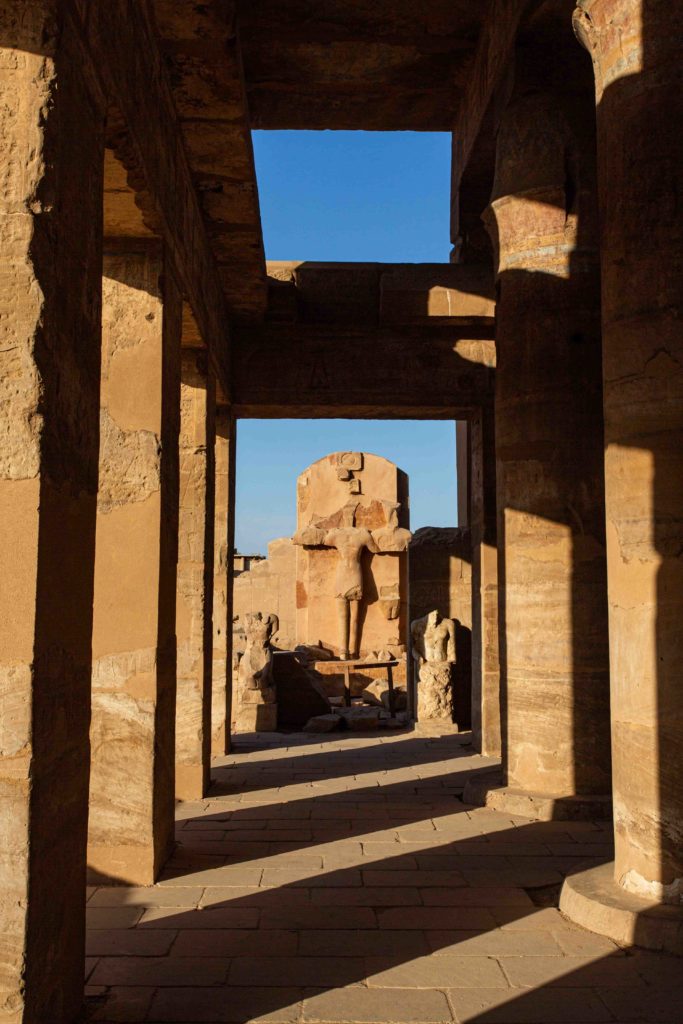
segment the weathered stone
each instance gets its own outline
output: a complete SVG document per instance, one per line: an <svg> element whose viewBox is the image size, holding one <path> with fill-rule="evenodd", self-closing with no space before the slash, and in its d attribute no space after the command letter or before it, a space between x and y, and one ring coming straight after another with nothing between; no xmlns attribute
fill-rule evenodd
<svg viewBox="0 0 683 1024"><path fill-rule="evenodd" d="M451 663L446 662L432 663L424 662L420 668L418 683L417 718L421 724L433 721L443 721L449 723L454 721L453 671Z"/></svg>
<svg viewBox="0 0 683 1024"><path fill-rule="evenodd" d="M456 622L451 619L442 619L438 611L433 611L411 624L413 658L418 668L417 695L417 718L421 726L434 721L453 725L454 719L454 673L453 668L456 663Z"/></svg>
<svg viewBox="0 0 683 1024"><path fill-rule="evenodd" d="M322 733L327 733L339 729L343 721L338 714L328 714L315 716L309 719L303 728L303 732Z"/></svg>
<svg viewBox="0 0 683 1024"><path fill-rule="evenodd" d="M299 729L311 718L320 715L327 715L331 709L324 690L316 673L303 665L293 653L275 653L273 660L273 676L278 699L278 723L280 727Z"/></svg>
<svg viewBox="0 0 683 1024"><path fill-rule="evenodd" d="M173 742L174 729L176 540L178 520L178 412L182 300L171 269L153 252L105 255L103 290L103 344L100 412L100 489L98 497L94 598L90 798L88 860L90 875L136 884L152 884L174 841Z"/></svg>
<svg viewBox="0 0 683 1024"><path fill-rule="evenodd" d="M240 660L237 675L237 700L235 712L236 731L274 731L277 727L277 695L273 677L273 656L271 641L278 625L277 617L273 615L266 617L259 612L245 615L245 650Z"/></svg>
<svg viewBox="0 0 683 1024"><path fill-rule="evenodd" d="M246 614L260 612L265 615L274 613L278 620L278 633L274 640L274 645L286 649L287 644L282 641L292 641L296 636L296 614L295 593L296 549L289 538L279 538L268 543L268 558L252 562L248 570L240 573L233 582L234 596L233 612L236 630L242 629Z"/></svg>
<svg viewBox="0 0 683 1024"><path fill-rule="evenodd" d="M316 129L452 130L454 113L468 80L473 45L485 11L472 4L458 5L438 0L421 11L409 4L378 0L370 6L347 6L336 0L323 11L303 5L286 12L274 4L244 8L241 22L249 105L254 128Z"/></svg>
<svg viewBox="0 0 683 1024"><path fill-rule="evenodd" d="M459 519L464 525L460 528L441 528L425 527L415 532L409 549L410 615L411 622L435 608L443 617L455 620L457 652L458 656L453 675L455 715L462 728L469 728L472 722L472 676L473 562L471 534L467 526L469 507L467 502L467 510L459 509ZM466 488L469 448L466 444L464 454L465 470L458 466L458 492ZM498 699L497 678L495 699Z"/></svg>
<svg viewBox="0 0 683 1024"><path fill-rule="evenodd" d="M486 404L470 421L466 442L470 476L468 520L471 538L472 568L471 698L470 702L472 729L475 746L483 754L501 756L501 709L500 686L498 565L496 491L495 428L493 410ZM459 648L462 653L464 638L459 638ZM456 668L459 685L463 679Z"/></svg>
<svg viewBox="0 0 683 1024"><path fill-rule="evenodd" d="M341 708L336 711L337 716L343 718L348 728L354 731L367 731L379 729L381 721L381 713L379 709L364 707Z"/></svg>
<svg viewBox="0 0 683 1024"><path fill-rule="evenodd" d="M317 461L300 476L297 483L296 584L297 611L296 630L298 642L310 645L320 643L341 658L355 657L394 644L405 642L407 607L407 559L405 552L410 536L407 526L407 477L385 458L360 453L335 453ZM399 615L388 620L375 596L381 594L383 587L399 595ZM362 480L362 494L350 498L345 480L339 480L336 470L342 465ZM372 586L365 582L366 575L372 582Z"/></svg>
<svg viewBox="0 0 683 1024"><path fill-rule="evenodd" d="M232 681L228 666L232 666L233 630L233 606L234 596L231 578L231 553L234 548L235 510L235 424L227 407L221 406L216 410L215 433L215 513L214 546L213 638L211 750L215 756L230 752L230 731L232 696Z"/></svg>
<svg viewBox="0 0 683 1024"><path fill-rule="evenodd" d="M0 930L0 1013L10 1021L75 1020L83 1004L84 898L87 831L92 613L98 459L101 281L101 239L105 103L70 10L53 0L3 3L0 12L0 137L3 155L0 182L0 548L2 579L0 594Z"/></svg>
<svg viewBox="0 0 683 1024"><path fill-rule="evenodd" d="M499 129L494 194L486 219L495 245L500 294L497 310L496 441L499 536L503 545L504 590L500 595L506 726L506 781L509 788L549 796L606 795L610 788L608 661L607 651L598 250L592 123L593 85L562 10L550 7L525 36L516 65L516 87ZM569 75L574 88L565 89Z"/></svg>
<svg viewBox="0 0 683 1024"><path fill-rule="evenodd" d="M683 352L680 327L681 277L680 201L683 167L683 137L677 126L681 120L680 41L683 25L680 5L635 2L631 0L581 0L575 18L576 29L593 60L597 101L599 195L601 220L603 358L605 426L605 463L615 842L615 883L642 899L679 904L683 890L682 795L680 778L683 720L681 713L683 558ZM601 896L595 897L595 914L599 921Z"/></svg>
<svg viewBox="0 0 683 1024"><path fill-rule="evenodd" d="M207 791L210 774L211 730L211 678L213 654L212 615L214 555L214 496L215 380L208 367L205 354L192 349L183 349L181 368L180 435L180 501L176 627L178 648L176 718L176 795L178 799L199 799Z"/></svg>
<svg viewBox="0 0 683 1024"><path fill-rule="evenodd" d="M378 678L362 689L361 695L365 703L384 709L390 710L389 691L388 684L386 679ZM405 688L394 686L394 707L396 711L401 710L405 710L407 706L407 693Z"/></svg>

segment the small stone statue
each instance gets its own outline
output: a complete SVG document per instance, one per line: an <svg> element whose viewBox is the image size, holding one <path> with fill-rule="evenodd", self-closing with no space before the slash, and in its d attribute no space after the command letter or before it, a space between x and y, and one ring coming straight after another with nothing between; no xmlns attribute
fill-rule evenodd
<svg viewBox="0 0 683 1024"><path fill-rule="evenodd" d="M442 618L437 610L411 623L412 651L418 670L418 722L438 721L452 725L454 704L453 685L453 666L456 661L456 622L452 619Z"/></svg>
<svg viewBox="0 0 683 1024"><path fill-rule="evenodd" d="M271 643L273 636L279 627L279 619L273 614L264 617L261 612L246 614L244 626L246 641L245 650L238 667L238 693L237 724L241 731L275 731L277 726L276 691L273 684L272 671L272 663L273 653Z"/></svg>

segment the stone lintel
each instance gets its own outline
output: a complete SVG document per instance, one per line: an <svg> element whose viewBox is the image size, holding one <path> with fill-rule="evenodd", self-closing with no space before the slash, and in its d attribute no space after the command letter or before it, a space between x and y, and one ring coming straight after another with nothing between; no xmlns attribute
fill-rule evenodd
<svg viewBox="0 0 683 1024"><path fill-rule="evenodd" d="M367 325L405 325L449 323L492 325L495 317L495 286L490 268L485 266L460 266L449 264L384 264L380 263L269 261L267 267L270 288L268 319L283 322Z"/></svg>
<svg viewBox="0 0 683 1024"><path fill-rule="evenodd" d="M490 403L493 395L495 350L490 328L461 327L352 329L326 325L267 324L257 328L237 328L233 344L233 410L238 417L287 415L297 417L342 415L391 417L397 414L419 418L470 418L478 408Z"/></svg>

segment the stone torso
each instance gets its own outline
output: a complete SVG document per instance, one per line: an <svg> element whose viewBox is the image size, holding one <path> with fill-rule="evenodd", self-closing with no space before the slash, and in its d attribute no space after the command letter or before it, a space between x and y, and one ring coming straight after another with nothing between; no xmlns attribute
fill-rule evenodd
<svg viewBox="0 0 683 1024"><path fill-rule="evenodd" d="M372 537L368 529L352 527L343 527L327 532L324 543L335 548L339 555L335 578L335 596L351 600L361 600L363 595L362 569L361 560L363 549L372 545Z"/></svg>

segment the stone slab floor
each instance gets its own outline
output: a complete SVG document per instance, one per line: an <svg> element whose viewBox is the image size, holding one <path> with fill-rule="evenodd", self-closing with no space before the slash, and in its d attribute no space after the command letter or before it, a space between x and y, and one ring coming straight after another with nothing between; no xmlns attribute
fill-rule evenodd
<svg viewBox="0 0 683 1024"><path fill-rule="evenodd" d="M113 1022L341 1022L477 1022L483 1024L584 1024L588 1022L683 1022L683 961L666 955L622 950L609 941L569 924L552 904L563 876L582 863L611 858L610 831L603 823L533 822L463 805L460 796L467 775L491 764L468 749L466 737L432 738L386 733L376 736L242 738L233 756L216 761L211 795L200 803L178 805L178 847L160 883L150 888L100 887L88 891L87 1013L90 1020Z"/></svg>

